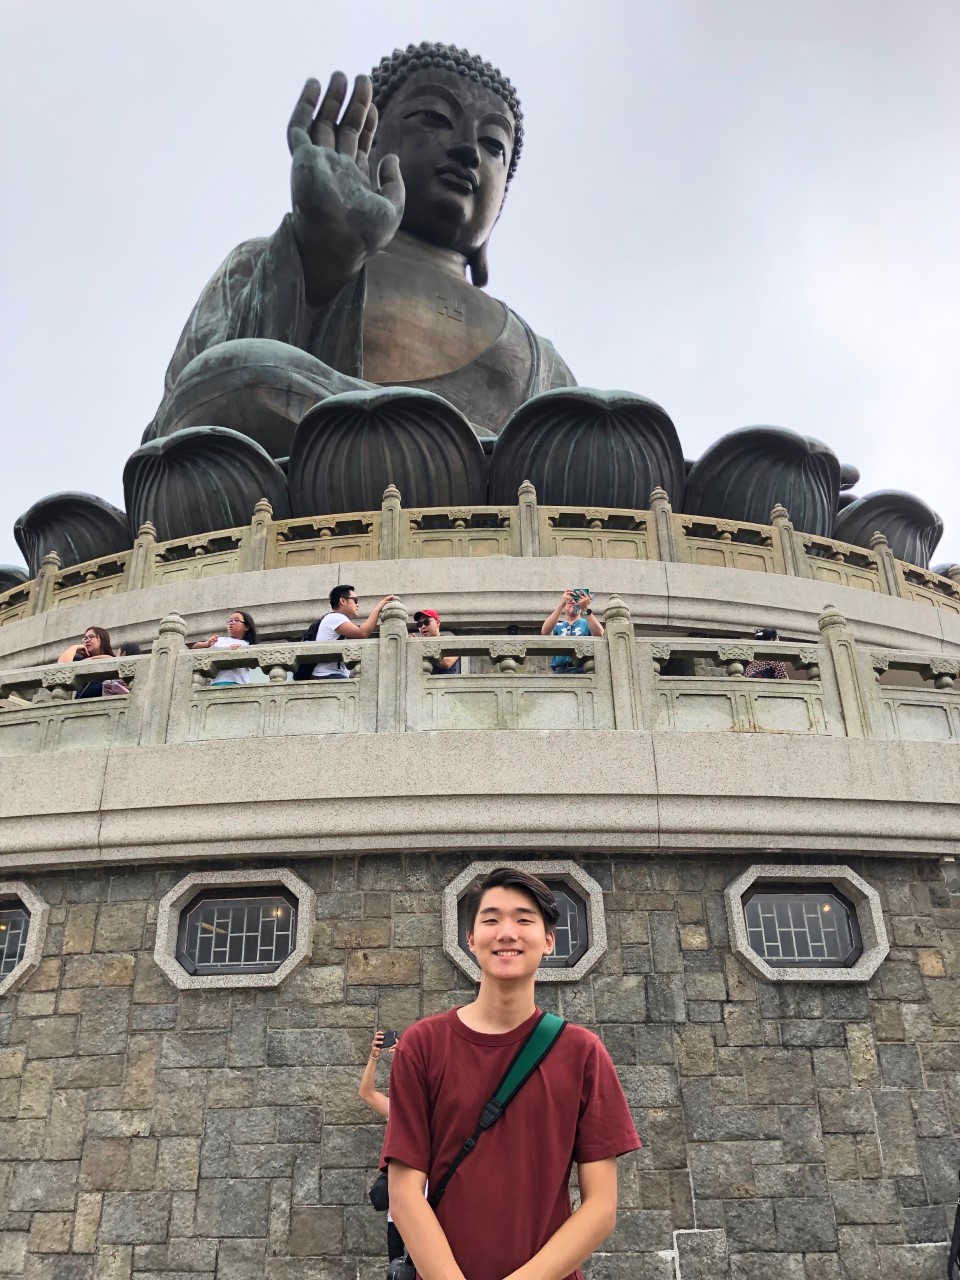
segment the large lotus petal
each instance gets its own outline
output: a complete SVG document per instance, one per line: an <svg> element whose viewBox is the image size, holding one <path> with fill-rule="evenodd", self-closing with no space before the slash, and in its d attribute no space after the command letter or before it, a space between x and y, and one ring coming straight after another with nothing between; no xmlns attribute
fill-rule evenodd
<svg viewBox="0 0 960 1280"><path fill-rule="evenodd" d="M28 581L28 575L26 571L17 566L0 564L0 594L5 592Z"/></svg>
<svg viewBox="0 0 960 1280"><path fill-rule="evenodd" d="M133 545L124 513L96 496L79 492L61 492L40 499L15 521L14 536L28 564L31 576L36 576L45 555L55 551L64 567L128 550Z"/></svg>
<svg viewBox="0 0 960 1280"><path fill-rule="evenodd" d="M896 557L911 564L926 567L942 535L944 526L941 517L921 499L907 492L892 490L874 491L858 499L843 510L837 518L834 536L839 540L868 548L871 534L879 531L884 535Z"/></svg>
<svg viewBox="0 0 960 1280"><path fill-rule="evenodd" d="M276 519L288 518L289 508L285 477L268 453L251 439L229 429L217 427L191 427L151 441L133 453L124 467L123 482L132 529L150 520L161 541L241 526L250 522L256 503L264 497L271 503Z"/></svg>
<svg viewBox="0 0 960 1280"><path fill-rule="evenodd" d="M689 514L764 524L769 522L771 510L778 502L786 508L796 529L820 536L831 537L841 484L841 465L835 454L821 441L783 428L756 426L732 431L710 446L696 463L688 476L684 511Z"/></svg>
<svg viewBox="0 0 960 1280"><path fill-rule="evenodd" d="M641 396L621 391L604 392L585 388L558 388L538 395L519 407L506 423L494 447L490 473L490 502L499 503L515 502L518 487L525 479L532 482L543 504L646 509L653 488L662 486L677 509L682 508L685 472L683 454L674 425L663 409Z"/></svg>
<svg viewBox="0 0 960 1280"><path fill-rule="evenodd" d="M413 389L391 387L370 391L350 392L328 398L307 412L297 428L288 465L291 506L294 516L322 515L379 508L385 488L391 483L399 489L405 507L468 505L483 502L485 486L483 451L475 432L458 410L433 393Z"/></svg>

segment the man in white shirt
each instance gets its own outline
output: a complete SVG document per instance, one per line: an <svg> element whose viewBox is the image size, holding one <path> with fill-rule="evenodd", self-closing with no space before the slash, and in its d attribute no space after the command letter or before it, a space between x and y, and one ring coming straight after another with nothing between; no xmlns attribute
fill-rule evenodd
<svg viewBox="0 0 960 1280"><path fill-rule="evenodd" d="M360 613L359 602L355 588L348 584L340 584L331 591L329 598L332 611L323 616L316 625L315 641L331 641L368 638L377 626L381 610L396 596L388 595L378 602L364 621L358 624L356 620ZM342 660L327 660L316 663L311 676L316 679L345 678L350 674Z"/></svg>

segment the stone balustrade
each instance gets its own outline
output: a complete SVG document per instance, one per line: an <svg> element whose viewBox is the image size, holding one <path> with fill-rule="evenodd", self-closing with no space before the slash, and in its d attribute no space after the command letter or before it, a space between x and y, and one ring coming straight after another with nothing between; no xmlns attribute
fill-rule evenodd
<svg viewBox="0 0 960 1280"><path fill-rule="evenodd" d="M960 582L896 560L882 535L874 535L869 549L795 531L783 506L774 506L769 526L673 513L664 490L654 490L648 511L539 506L532 484L523 484L515 507L403 508L398 490L388 487L380 511L274 521L268 501L259 501L249 526L158 543L153 525L143 525L131 551L64 568L53 553L46 557L37 578L0 595L0 626L45 612L129 591L235 573L340 563L404 559L567 556L596 559L683 563L799 577L911 600L960 616Z"/></svg>
<svg viewBox="0 0 960 1280"><path fill-rule="evenodd" d="M10 671L0 675L0 755L20 755L60 749L332 734L411 733L453 730L623 730L657 732L725 732L960 742L960 658L895 650L878 651L858 644L845 618L830 606L819 616L820 642L801 644L701 638L637 637L627 607L615 596L604 611L604 638L527 635L421 638L410 636L407 609L396 599L381 612L379 639L304 644L276 641L240 650L194 650L186 647L186 626L176 614L164 619L150 655ZM90 679L112 676L126 680L130 694L77 701L71 697ZM294 680L298 666L341 659L351 674L343 679ZM746 666L756 658L782 661L791 679L745 678ZM217 684L217 675L237 667L254 669L250 684ZM455 653L463 660L461 672L437 674L438 659ZM549 663L558 653L574 660L579 673L552 672Z"/></svg>

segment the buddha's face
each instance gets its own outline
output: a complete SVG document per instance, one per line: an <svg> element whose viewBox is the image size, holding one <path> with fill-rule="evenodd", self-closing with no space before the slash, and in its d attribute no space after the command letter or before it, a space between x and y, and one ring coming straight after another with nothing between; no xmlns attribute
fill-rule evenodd
<svg viewBox="0 0 960 1280"><path fill-rule="evenodd" d="M423 240L470 255L486 241L497 218L503 200L514 139L515 121L508 105L490 89L446 69L432 68L414 73L387 103L371 154L371 169L385 154L397 153L407 194L402 229Z"/></svg>

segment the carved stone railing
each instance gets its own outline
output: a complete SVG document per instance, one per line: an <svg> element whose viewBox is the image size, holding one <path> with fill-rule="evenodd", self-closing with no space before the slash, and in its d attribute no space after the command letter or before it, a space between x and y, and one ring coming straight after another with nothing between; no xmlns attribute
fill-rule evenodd
<svg viewBox="0 0 960 1280"><path fill-rule="evenodd" d="M302 644L279 641L237 650L196 650L186 647L186 625L176 614L164 619L150 655L131 659L95 660L4 673L0 679L0 755L22 755L59 749L326 734L412 733L457 730L605 730L659 732L726 732L960 742L960 658L862 647L842 615L830 606L819 616L820 641L814 644L764 643L749 640L637 637L627 607L614 596L604 612L604 637L504 636L412 637L406 607L395 599L382 610L378 639ZM75 700L72 696L90 680L118 676L130 685L130 695ZM346 678L294 680L296 670L320 661L342 660L351 673ZM752 660L783 662L789 679L747 677ZM251 670L250 684L216 684L217 676L238 666ZM581 672L552 672L549 659L559 654L572 658ZM439 674L438 663L448 654L461 657L461 672Z"/></svg>
<svg viewBox="0 0 960 1280"><path fill-rule="evenodd" d="M769 526L674 513L663 490L653 490L648 511L539 506L532 484L522 484L516 507L402 508L400 494L392 485L386 489L381 510L274 521L269 503L260 501L248 526L158 543L152 524L143 525L131 551L63 569L54 554L47 555L37 578L0 595L0 626L47 611L127 591L233 573L348 562L436 558L575 556L588 559L661 561L799 577L906 599L960 615L960 582L896 560L884 536L875 533L869 549L795 531L783 506L774 506Z"/></svg>

